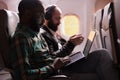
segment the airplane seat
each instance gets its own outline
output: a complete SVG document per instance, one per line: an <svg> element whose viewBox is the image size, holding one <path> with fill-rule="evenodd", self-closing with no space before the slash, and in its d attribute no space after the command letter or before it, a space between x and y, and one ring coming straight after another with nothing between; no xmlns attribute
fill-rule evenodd
<svg viewBox="0 0 120 80"><path fill-rule="evenodd" d="M120 30L119 32L120 28L120 20L119 22L120 18L120 10L118 10L120 7L120 1L118 0L114 0L113 2L114 4L112 6L113 9L111 10L113 11L112 16L110 20L110 25L112 36L110 37L112 37L111 41L112 39L112 44L114 53L116 57L117 65L119 69L119 74L120 72ZM120 74L119 75L120 77Z"/></svg>
<svg viewBox="0 0 120 80"><path fill-rule="evenodd" d="M105 9L102 9L98 10L95 14L95 24L94 29L96 30L97 34L94 42L96 46L96 49L100 48L104 48L108 50L109 54L111 57L111 59L113 55L112 54L111 39L109 29L109 23L111 16L111 10L110 9L111 3L110 3L103 8Z"/></svg>
<svg viewBox="0 0 120 80"><path fill-rule="evenodd" d="M96 36L94 40L93 45L95 50L103 48L103 44L101 43L104 43L100 40L102 39L101 36L101 29L100 25L101 27L100 23L102 18L102 11L104 10L101 9L97 11L94 15L94 29L96 32Z"/></svg>
<svg viewBox="0 0 120 80"><path fill-rule="evenodd" d="M0 12L0 52L3 54L1 54L3 58L5 65L6 67L6 65L9 66L10 64L8 58L9 60L9 56L10 52L9 54L10 50L10 39L12 36L16 28L17 23L19 22L19 18L17 14L17 13L3 9L1 9Z"/></svg>
<svg viewBox="0 0 120 80"><path fill-rule="evenodd" d="M120 76L120 60L119 49L120 49L117 42L117 36L119 35L116 30L117 30L116 24L115 17L116 16L114 11L115 7L114 9L114 3L112 2L110 3L109 3L104 7L105 15L104 19L103 20L103 24L101 25L103 25L102 29L103 27L103 32L105 32L105 34L103 36L104 41L106 45L106 48L110 51L111 51L112 54L111 54L113 61L113 62L115 66L117 70L118 68L119 74Z"/></svg>
<svg viewBox="0 0 120 80"><path fill-rule="evenodd" d="M112 48L110 34L110 24L109 26L111 16L113 15L111 15L112 11L111 12L110 7L111 3L107 4L104 8L104 11L102 23L102 29L101 30L102 34L101 32L102 38L102 40L104 44L104 48L105 48L109 51L111 58L113 58L112 55Z"/></svg>
<svg viewBox="0 0 120 80"><path fill-rule="evenodd" d="M110 41L109 42L111 46L110 47L112 53L112 57L115 65L117 66L115 67L119 67L119 63L120 59L119 56L120 58L119 54L119 50L118 52L119 48L116 42L117 42L116 36L118 35L116 29L116 25L115 21L116 23L115 18L114 5L114 3L112 2L108 4L104 7L105 12L106 10L105 16L106 20L103 20L107 22L103 22L103 29L104 31L108 31L108 32L107 36L111 38L108 39L110 40L106 39L106 42ZM107 45L109 46L108 43Z"/></svg>
<svg viewBox="0 0 120 80"><path fill-rule="evenodd" d="M3 75L6 76L4 77L6 80L6 77L8 78L9 77L10 78L11 77L10 74L8 76L8 70L11 74L12 73L10 61L10 56L9 58L10 52L10 39L12 36L16 28L16 26L19 20L19 18L17 14L17 13L3 9L0 9L0 55L1 59L0 63L0 67L4 69L5 71L2 70L2 72L5 72L7 76Z"/></svg>
<svg viewBox="0 0 120 80"><path fill-rule="evenodd" d="M16 29L16 27L19 21L19 17L17 13L15 12L13 12L6 10L8 15L8 24L9 36L12 37Z"/></svg>

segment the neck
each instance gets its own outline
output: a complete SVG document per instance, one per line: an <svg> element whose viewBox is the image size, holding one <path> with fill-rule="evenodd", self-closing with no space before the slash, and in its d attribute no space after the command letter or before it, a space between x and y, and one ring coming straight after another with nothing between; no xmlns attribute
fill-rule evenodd
<svg viewBox="0 0 120 80"><path fill-rule="evenodd" d="M45 20L44 25L48 27L48 22L49 21Z"/></svg>
<svg viewBox="0 0 120 80"><path fill-rule="evenodd" d="M22 25L27 27L36 32L39 32L39 27L37 25L33 25L29 22L26 20L20 20L20 24L22 24Z"/></svg>

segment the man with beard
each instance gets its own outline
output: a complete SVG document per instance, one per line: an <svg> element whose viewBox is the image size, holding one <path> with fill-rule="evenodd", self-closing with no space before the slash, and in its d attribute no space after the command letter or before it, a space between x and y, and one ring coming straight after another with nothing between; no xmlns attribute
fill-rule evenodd
<svg viewBox="0 0 120 80"><path fill-rule="evenodd" d="M42 4L39 0L21 0L18 7L20 21L17 26L16 30L13 37L12 36L11 49L12 49L11 56L11 62L13 73L13 79L16 80L41 80L49 77L56 74L57 70L61 68L63 66L69 61L66 57L64 58L57 58L56 56L52 56L49 52L49 50L45 40L44 39L40 34L39 32L41 24L42 26L44 22L44 8ZM75 45L77 45L81 43L83 41L82 36L73 36L67 44L66 45L72 46L69 48L73 49Z"/></svg>
<svg viewBox="0 0 120 80"><path fill-rule="evenodd" d="M118 74L117 70L114 69L111 58L110 59L109 53L105 50L99 50L95 51L91 53L86 57L88 58L84 58L74 63L69 65L62 68L61 70L63 74L65 73L70 75L76 73L93 73L97 74L98 78L101 80L118 80ZM51 5L53 6L49 6L46 10L45 17L45 22L43 26L41 27L41 31L40 31L44 38L46 40L49 47L50 53L51 55L59 57L63 57L70 54L75 46L73 45L67 45L65 44L69 44L67 43L72 44L70 40L66 41L55 32L58 30L58 27L60 23L61 16L61 12L60 8L54 5ZM82 39L84 38L82 37L81 37ZM85 79L87 77L86 75ZM78 35L81 36L83 35Z"/></svg>

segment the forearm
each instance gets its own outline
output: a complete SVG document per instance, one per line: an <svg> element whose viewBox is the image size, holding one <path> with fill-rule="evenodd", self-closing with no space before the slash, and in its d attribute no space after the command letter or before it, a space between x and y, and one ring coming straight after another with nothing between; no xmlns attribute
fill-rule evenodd
<svg viewBox="0 0 120 80"><path fill-rule="evenodd" d="M63 45L63 47L55 52L53 53L58 57L64 57L70 54L73 50L75 46L74 44L69 41L67 42L65 42L67 43Z"/></svg>

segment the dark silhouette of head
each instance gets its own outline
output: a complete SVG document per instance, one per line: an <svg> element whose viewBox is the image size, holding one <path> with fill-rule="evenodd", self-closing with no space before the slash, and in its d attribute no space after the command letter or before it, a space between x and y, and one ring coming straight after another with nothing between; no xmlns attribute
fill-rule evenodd
<svg viewBox="0 0 120 80"><path fill-rule="evenodd" d="M39 31L40 26L43 25L44 21L44 8L40 0L22 0L19 4L18 8L20 20L20 22L22 25L29 26L32 30L37 31Z"/></svg>

